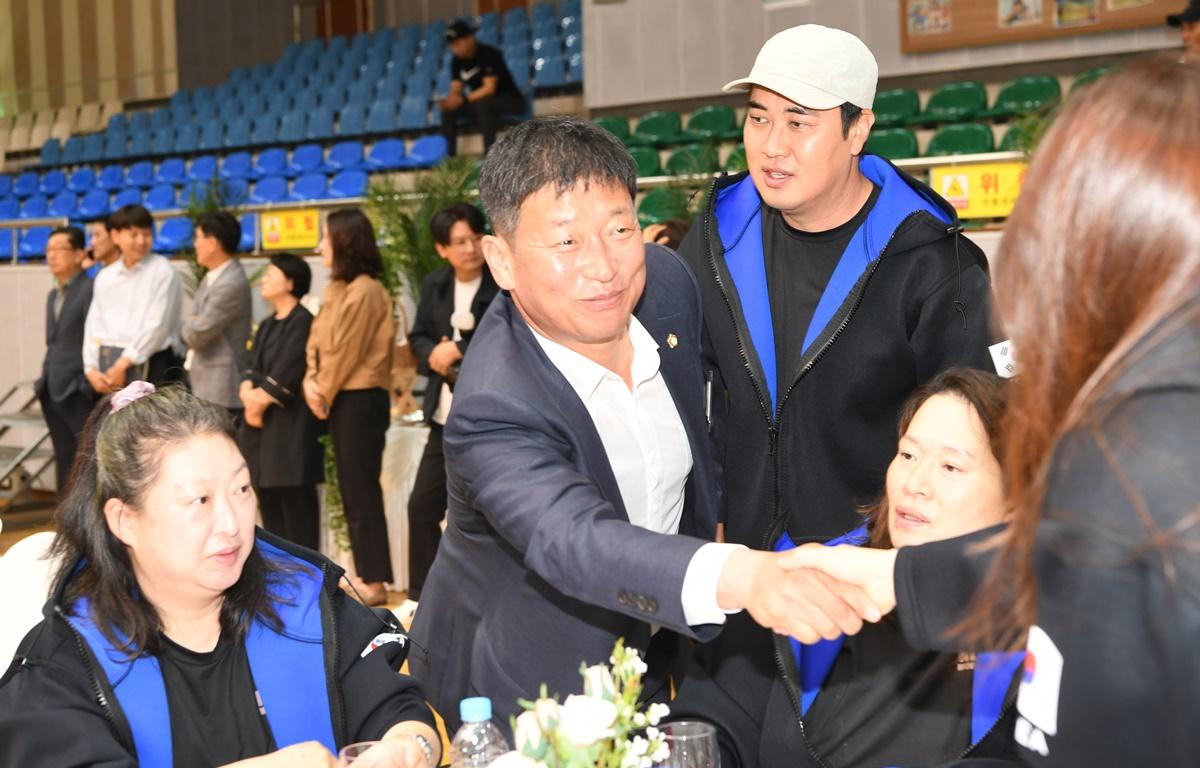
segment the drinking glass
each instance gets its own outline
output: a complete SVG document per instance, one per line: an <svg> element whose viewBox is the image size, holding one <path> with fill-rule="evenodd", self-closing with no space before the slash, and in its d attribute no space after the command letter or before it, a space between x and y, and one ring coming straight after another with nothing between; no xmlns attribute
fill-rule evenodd
<svg viewBox="0 0 1200 768"><path fill-rule="evenodd" d="M655 768L720 768L720 758L715 727L711 724L699 721L677 721L659 725L659 730L663 733L670 751L670 755L667 760L656 764Z"/></svg>
<svg viewBox="0 0 1200 768"><path fill-rule="evenodd" d="M338 764L339 768L346 768L371 748L380 743L377 741L366 741L346 745L338 752Z"/></svg>

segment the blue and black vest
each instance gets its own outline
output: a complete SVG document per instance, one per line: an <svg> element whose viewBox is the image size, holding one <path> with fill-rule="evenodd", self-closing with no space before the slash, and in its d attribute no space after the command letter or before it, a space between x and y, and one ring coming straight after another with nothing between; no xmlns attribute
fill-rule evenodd
<svg viewBox="0 0 1200 768"><path fill-rule="evenodd" d="M285 629L279 634L255 619L244 641L252 676L277 748L315 739L336 754L328 681L336 677L336 670L328 669L325 651L321 594L326 580L314 564L285 552L260 538L255 543L264 558L288 563L289 577L272 586L276 609ZM173 765L171 726L167 695L157 657L146 653L130 659L127 653L114 648L94 622L87 599L79 599L66 620L83 637L103 671L132 732L138 764L144 768L168 768Z"/></svg>

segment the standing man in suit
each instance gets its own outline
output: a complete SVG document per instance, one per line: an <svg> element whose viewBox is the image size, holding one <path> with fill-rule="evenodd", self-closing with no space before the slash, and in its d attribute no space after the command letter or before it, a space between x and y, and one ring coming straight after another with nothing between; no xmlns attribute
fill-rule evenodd
<svg viewBox="0 0 1200 768"><path fill-rule="evenodd" d="M409 335L409 342L418 362L418 371L429 378L425 390L424 417L430 431L409 499L409 580L408 597L401 614L413 612L441 538L440 523L446 510L447 492L442 433L450 408L453 388L462 360L476 328L498 290L484 259L481 244L485 231L485 220L478 208L467 203L458 203L436 213L429 223L437 252L449 265L425 277L414 325Z"/></svg>
<svg viewBox="0 0 1200 768"><path fill-rule="evenodd" d="M223 211L201 215L195 224L194 241L197 261L208 270L194 297L192 315L183 321L181 335L188 348L188 367L192 389L198 397L227 408L236 415L243 409L237 392L246 367L247 345L251 328L251 295L244 269L235 257L241 234L240 224L231 214Z"/></svg>
<svg viewBox="0 0 1200 768"><path fill-rule="evenodd" d="M75 226L55 228L48 240L46 250L47 264L56 284L47 298L46 321L46 351L41 375L34 386L49 430L55 454L57 490L62 494L76 450L77 439L90 412L96 394L84 374L82 354L84 327L92 298L92 280L83 270L82 265L85 255L83 232Z"/></svg>
<svg viewBox="0 0 1200 768"><path fill-rule="evenodd" d="M712 542L719 501L718 480L708 442L704 380L700 363L700 307L697 282L681 260L663 247L643 243L635 214L636 165L619 141L600 128L572 118L552 117L523 122L497 143L480 172L480 194L497 234L483 238L484 254L503 294L493 302L478 329L455 388L455 403L444 432L449 490L448 525L414 620L411 668L452 731L458 726L457 705L463 696L489 695L501 724L518 711L518 698L535 698L541 684L562 695L579 689L579 664L606 661L618 636L649 657L648 690L662 689L682 636L706 641L716 635L727 614L746 609L762 624L785 632L816 611L822 598L793 589L794 573L782 571L778 554ZM861 592L829 600L846 600L871 613ZM846 622L854 626L858 617L845 610Z"/></svg>

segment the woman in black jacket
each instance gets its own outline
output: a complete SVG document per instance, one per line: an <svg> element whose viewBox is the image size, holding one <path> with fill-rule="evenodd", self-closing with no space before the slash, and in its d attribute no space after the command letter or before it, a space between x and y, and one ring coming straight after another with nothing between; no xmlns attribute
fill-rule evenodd
<svg viewBox="0 0 1200 768"><path fill-rule="evenodd" d="M953 540L889 553L852 550L796 553L795 564L821 567L835 576L865 584L881 603L894 598L907 638L919 647L940 647L966 639L981 645L1005 640L1028 649L1014 732L1023 762L1035 766L1195 765L1200 749L1200 670L1195 651L1200 628L1200 225L1200 63L1164 58L1137 62L1083 90L1066 105L1035 155L997 260L997 295L1020 365L1005 427L1004 479L1014 508L1013 524L982 557L973 542Z"/></svg>
<svg viewBox="0 0 1200 768"><path fill-rule="evenodd" d="M287 253L273 255L260 283L260 293L275 311L261 322L254 338L249 366L239 392L246 414L237 441L248 463L266 529L301 546L317 551L319 543L319 506L317 486L323 479L323 451L318 439L322 427L303 400L302 385L306 367L305 348L314 317L299 301L311 286L311 271L303 259Z"/></svg>

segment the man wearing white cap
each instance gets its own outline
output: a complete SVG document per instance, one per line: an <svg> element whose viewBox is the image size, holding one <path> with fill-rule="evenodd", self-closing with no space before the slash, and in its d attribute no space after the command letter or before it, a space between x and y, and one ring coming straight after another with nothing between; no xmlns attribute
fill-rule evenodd
<svg viewBox="0 0 1200 768"><path fill-rule="evenodd" d="M749 172L716 180L706 209L679 249L700 280L705 322L705 361L712 427L723 462L725 540L754 547L780 550L805 541L827 541L860 525L859 509L878 497L893 451L900 408L911 391L941 370L958 365L990 368L990 287L984 254L961 234L954 208L929 188L863 149L871 129L878 68L872 53L851 33L809 24L782 31L763 44L750 75L727 84L723 90L749 92L744 139ZM699 649L698 668L684 683L673 712L703 714L721 706L720 722L748 724L722 736L722 750L730 765L759 765L757 734L774 679L797 680L787 640L732 616L721 638ZM799 720L800 699L791 697Z"/></svg>

